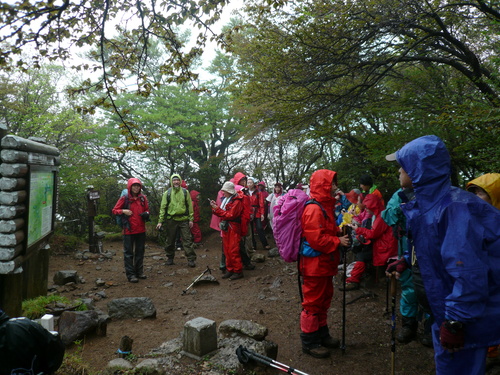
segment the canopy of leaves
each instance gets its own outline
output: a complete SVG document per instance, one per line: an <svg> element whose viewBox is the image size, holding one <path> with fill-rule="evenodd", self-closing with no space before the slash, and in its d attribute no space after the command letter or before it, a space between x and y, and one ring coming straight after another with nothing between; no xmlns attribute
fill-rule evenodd
<svg viewBox="0 0 500 375"><path fill-rule="evenodd" d="M249 3L247 10L249 16L241 34L232 36L234 52L239 61L241 95L237 103L240 115L258 129L272 127L290 134L307 134L314 139L327 136L343 148L340 154L352 161L359 160L358 166L366 165L366 171L381 179L390 172L383 163L383 155L400 147L406 142L420 135L432 133L442 136L449 146L456 168L455 183L480 171L486 172L499 166L490 164L492 148L498 151L499 139L489 120L497 117L500 108L499 53L500 20L499 5L491 2L475 1L454 2L450 1L384 0L380 1L362 0L344 1L328 0L312 1L289 1L285 6L275 9L260 1Z"/></svg>

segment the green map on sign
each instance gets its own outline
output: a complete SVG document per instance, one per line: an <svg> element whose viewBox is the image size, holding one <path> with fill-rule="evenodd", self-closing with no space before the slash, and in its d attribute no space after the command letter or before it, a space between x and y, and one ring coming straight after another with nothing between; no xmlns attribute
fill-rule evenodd
<svg viewBox="0 0 500 375"><path fill-rule="evenodd" d="M52 229L53 213L54 174L51 172L46 172L32 171L30 175L30 188L29 205L28 228L28 247L50 233Z"/></svg>

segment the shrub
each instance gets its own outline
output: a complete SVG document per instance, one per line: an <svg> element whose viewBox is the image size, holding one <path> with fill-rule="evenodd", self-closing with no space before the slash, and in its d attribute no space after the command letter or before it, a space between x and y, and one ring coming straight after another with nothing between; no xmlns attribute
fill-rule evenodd
<svg viewBox="0 0 500 375"><path fill-rule="evenodd" d="M50 245L52 250L59 253L64 252L69 252L77 250L80 245L84 242L79 237L70 235L66 235L58 233L55 233L50 239Z"/></svg>

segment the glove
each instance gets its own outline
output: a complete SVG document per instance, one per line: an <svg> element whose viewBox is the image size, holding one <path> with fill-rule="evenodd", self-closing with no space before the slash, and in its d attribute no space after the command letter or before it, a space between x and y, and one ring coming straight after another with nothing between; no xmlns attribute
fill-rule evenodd
<svg viewBox="0 0 500 375"><path fill-rule="evenodd" d="M387 267L386 272L387 273L398 272L396 273L402 274L405 270L409 268L409 267L405 259L403 258L389 264Z"/></svg>
<svg viewBox="0 0 500 375"><path fill-rule="evenodd" d="M149 221L150 219L150 213L146 211L145 211L140 214L140 215L145 222Z"/></svg>
<svg viewBox="0 0 500 375"><path fill-rule="evenodd" d="M464 347L464 340L465 342L463 325L459 322L451 321L444 321L440 328L440 342L443 348L447 349L449 351L456 351Z"/></svg>

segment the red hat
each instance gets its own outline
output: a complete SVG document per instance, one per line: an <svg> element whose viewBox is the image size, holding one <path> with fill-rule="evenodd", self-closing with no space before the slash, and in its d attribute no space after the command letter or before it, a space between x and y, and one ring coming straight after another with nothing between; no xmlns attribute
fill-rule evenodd
<svg viewBox="0 0 500 375"><path fill-rule="evenodd" d="M260 181L257 185L263 185L261 186L266 187L266 185L264 181Z"/></svg>
<svg viewBox="0 0 500 375"><path fill-rule="evenodd" d="M361 193L359 189L354 189L344 195L352 204L354 204L358 203L358 198Z"/></svg>

